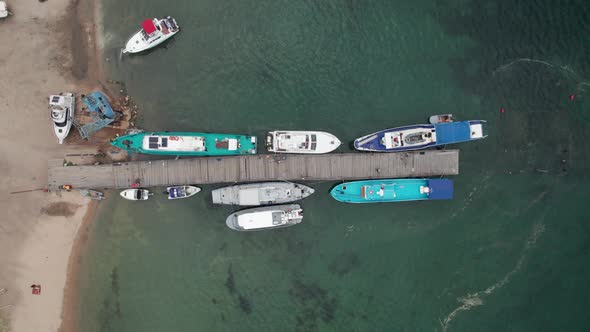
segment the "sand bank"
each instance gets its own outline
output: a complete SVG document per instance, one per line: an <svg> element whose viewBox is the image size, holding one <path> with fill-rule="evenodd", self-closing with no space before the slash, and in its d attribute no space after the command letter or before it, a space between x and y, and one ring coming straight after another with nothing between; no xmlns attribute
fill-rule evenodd
<svg viewBox="0 0 590 332"><path fill-rule="evenodd" d="M12 192L45 187L47 182L47 159L62 158L66 155L92 154L96 152L96 147L78 140L70 134L64 145L58 145L53 133L46 98L51 94L67 91L83 93L98 83L100 70L96 46L93 1L50 0L46 2L9 0L8 4L14 15L0 22L0 114L3 119L0 123L0 208L3 212L0 222L0 288L8 290L0 298L0 315L9 320L13 331L23 332L36 331L59 331L68 264L71 251L85 215L90 220L88 201L75 192L67 193L46 193L39 191L11 195ZM32 295L30 284L41 284L41 295Z"/></svg>

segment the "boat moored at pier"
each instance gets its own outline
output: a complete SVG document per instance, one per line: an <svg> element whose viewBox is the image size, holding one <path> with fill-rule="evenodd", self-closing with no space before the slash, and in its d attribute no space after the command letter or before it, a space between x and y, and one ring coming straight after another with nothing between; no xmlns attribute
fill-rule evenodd
<svg viewBox="0 0 590 332"><path fill-rule="evenodd" d="M195 186L191 186L186 185L182 186L177 186L167 187L167 188L166 192L164 192L168 197L169 200L188 198L200 192L202 190L201 189Z"/></svg>
<svg viewBox="0 0 590 332"><path fill-rule="evenodd" d="M146 154L161 155L170 155L213 156L256 154L257 140L255 136L227 134L204 133L192 132L141 132L118 137L111 142L112 145L130 152Z"/></svg>
<svg viewBox="0 0 590 332"><path fill-rule="evenodd" d="M266 145L269 152L282 153L313 154L320 154L332 152L340 146L341 142L337 137L327 132L315 131L272 131L267 134L266 141Z"/></svg>
<svg viewBox="0 0 590 332"><path fill-rule="evenodd" d="M393 152L414 150L427 148L462 142L482 139L486 137L485 128L486 121L482 120L469 120L471 121L451 122L443 122L432 124L428 124L414 125L387 129L364 136L355 140L354 145L355 149L363 151L384 152Z"/></svg>
<svg viewBox="0 0 590 332"><path fill-rule="evenodd" d="M303 199L314 193L314 189L300 184L289 182L263 182L261 183L256 183L237 185L217 189L212 191L212 200L214 204L224 204L233 205L252 206L276 204L281 204Z"/></svg>
<svg viewBox="0 0 590 332"><path fill-rule="evenodd" d="M339 184L330 191L331 196L338 201L348 203L368 203L391 202L413 201L420 200L439 200L452 199L453 195L453 184L452 180L446 179L381 179L377 180L368 180L356 181Z"/></svg>
<svg viewBox="0 0 590 332"><path fill-rule="evenodd" d="M232 214L226 219L226 224L230 229L238 231L252 231L292 226L301 222L303 218L303 212L300 206L296 204L289 204L285 205L281 205L253 208L239 211Z"/></svg>
<svg viewBox="0 0 590 332"><path fill-rule="evenodd" d="M158 18L148 19L144 20L141 25L143 27L131 37L127 42L125 47L122 51L122 53L138 53L154 47L169 39L181 30L175 19L168 15L167 17L159 19Z"/></svg>
<svg viewBox="0 0 590 332"><path fill-rule="evenodd" d="M149 196L153 195L154 194L147 189L141 188L133 188L131 189L127 189L120 192L120 196L125 199L135 201L148 200Z"/></svg>

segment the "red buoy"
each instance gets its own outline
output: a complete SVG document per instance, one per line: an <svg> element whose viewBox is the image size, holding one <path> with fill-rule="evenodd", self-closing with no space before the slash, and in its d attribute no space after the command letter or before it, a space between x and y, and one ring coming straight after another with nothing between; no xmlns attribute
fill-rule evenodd
<svg viewBox="0 0 590 332"><path fill-rule="evenodd" d="M569 97L570 101L573 101L575 99L576 95L575 94L571 94Z"/></svg>
<svg viewBox="0 0 590 332"><path fill-rule="evenodd" d="M500 108L500 112L503 113L505 112L505 109L504 108Z"/></svg>

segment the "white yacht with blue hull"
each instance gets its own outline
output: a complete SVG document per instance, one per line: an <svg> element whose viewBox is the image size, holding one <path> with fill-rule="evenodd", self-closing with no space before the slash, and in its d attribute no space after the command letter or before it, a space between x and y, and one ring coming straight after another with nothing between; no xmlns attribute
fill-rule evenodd
<svg viewBox="0 0 590 332"><path fill-rule="evenodd" d="M354 141L354 145L355 149L363 151L384 152L394 152L415 150L462 142L482 139L486 137L485 130L485 120L471 120L469 121L453 122L413 125L382 130L359 138Z"/></svg>

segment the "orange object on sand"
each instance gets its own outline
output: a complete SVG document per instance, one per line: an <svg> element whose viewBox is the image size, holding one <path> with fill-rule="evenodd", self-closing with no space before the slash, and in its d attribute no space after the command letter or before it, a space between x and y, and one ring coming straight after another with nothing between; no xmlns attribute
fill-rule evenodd
<svg viewBox="0 0 590 332"><path fill-rule="evenodd" d="M40 295L41 293L41 285L33 285L31 286L32 290L32 294L35 295Z"/></svg>

